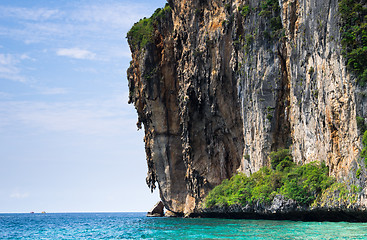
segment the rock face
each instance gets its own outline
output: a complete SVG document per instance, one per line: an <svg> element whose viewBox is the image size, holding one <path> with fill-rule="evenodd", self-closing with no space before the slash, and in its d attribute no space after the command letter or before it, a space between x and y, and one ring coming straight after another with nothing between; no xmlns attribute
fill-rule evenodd
<svg viewBox="0 0 367 240"><path fill-rule="evenodd" d="M159 201L147 214L148 217L163 217L164 215L164 206L162 202L163 201Z"/></svg>
<svg viewBox="0 0 367 240"><path fill-rule="evenodd" d="M300 164L316 161L323 161L329 166L330 174L344 181L365 187L365 166L358 161L361 144L360 133L357 127L356 116L367 116L365 90L357 86L354 79L346 69L345 62L341 54L338 2L334 0L271 0L267 1L253 0L168 0L169 9L154 21L151 39L143 46L134 45L132 37L128 38L132 53L132 60L128 75L130 93L129 102L134 104L138 114L138 127L144 126L145 135L144 140L148 166L147 184L152 190L158 185L161 198L166 208L178 215L190 215L200 207L200 203L212 188L239 171L250 174L269 164L268 153L281 148L290 148L294 161ZM360 177L356 177L357 168L361 169Z"/></svg>
<svg viewBox="0 0 367 240"><path fill-rule="evenodd" d="M215 207L207 209L203 209L200 213L193 214L193 216L230 218L253 219L285 220L308 221L329 221L336 222L340 221L359 222L366 222L367 220L366 208L362 206L350 205L344 204L339 202L339 204L327 204L324 206L317 206L309 207L301 206L295 201L291 199L288 199L281 195L277 195L270 204L257 203L253 205L248 205L244 206L234 205L227 207Z"/></svg>

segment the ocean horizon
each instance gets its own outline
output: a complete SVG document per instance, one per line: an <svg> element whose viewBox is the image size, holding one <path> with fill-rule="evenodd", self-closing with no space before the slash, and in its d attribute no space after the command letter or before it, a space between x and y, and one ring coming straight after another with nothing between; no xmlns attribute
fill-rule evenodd
<svg viewBox="0 0 367 240"><path fill-rule="evenodd" d="M257 220L202 218L152 218L146 217L146 212L102 212L78 213L75 212L71 213L48 213L44 214L38 213L33 214L27 213L0 213L0 239L367 239L367 223L333 222L311 222L289 221Z"/></svg>

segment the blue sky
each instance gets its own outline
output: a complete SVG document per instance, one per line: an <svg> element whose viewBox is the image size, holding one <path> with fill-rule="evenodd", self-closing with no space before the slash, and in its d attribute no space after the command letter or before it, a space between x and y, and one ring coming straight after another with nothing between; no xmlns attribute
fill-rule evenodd
<svg viewBox="0 0 367 240"><path fill-rule="evenodd" d="M151 194L145 183L147 169L146 165L142 131L137 131L136 126L137 116L133 106L127 104L128 92L126 73L131 57L125 37L131 26L142 17L151 15L155 9L166 5L164 0L87 0L70 1L62 0L1 0L0 5L0 199L0 212L41 212L147 211L158 199L158 192Z"/></svg>

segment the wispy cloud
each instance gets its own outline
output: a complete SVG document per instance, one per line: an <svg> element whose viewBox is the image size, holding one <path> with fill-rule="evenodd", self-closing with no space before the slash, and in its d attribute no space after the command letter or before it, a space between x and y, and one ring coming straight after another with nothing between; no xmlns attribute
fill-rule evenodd
<svg viewBox="0 0 367 240"><path fill-rule="evenodd" d="M1 92L0 90L0 98L6 99L10 99L11 98L11 94L5 92Z"/></svg>
<svg viewBox="0 0 367 240"><path fill-rule="evenodd" d="M78 59L84 59L91 60L95 59L96 54L84 49L76 48L64 48L57 50L56 54L59 56L63 56Z"/></svg>
<svg viewBox="0 0 367 240"><path fill-rule="evenodd" d="M96 69L91 67L78 67L74 69L75 71L85 73L92 73L94 74L100 72L96 70L98 69Z"/></svg>
<svg viewBox="0 0 367 240"><path fill-rule="evenodd" d="M24 8L16 7L0 6L0 14L2 18L21 18L25 20L37 21L41 21L48 20L52 18L56 18L60 17L60 11L56 9L38 8Z"/></svg>
<svg viewBox="0 0 367 240"><path fill-rule="evenodd" d="M22 56L18 57L14 55L8 54L1 54L0 52L0 79L6 79L14 81L23 82L27 81L26 80L24 76L20 75L20 70L17 66L21 59L22 61Z"/></svg>
<svg viewBox="0 0 367 240"><path fill-rule="evenodd" d="M124 133L129 133L136 132L136 116L132 107L126 104L126 99L118 98L114 98L106 100L98 101L94 100L84 101L62 102L32 102L8 101L0 102L0 119L3 119L0 123L0 132L5 131L10 128L19 127L23 126L36 131L43 130L57 132L70 132L89 135L109 136Z"/></svg>
<svg viewBox="0 0 367 240"><path fill-rule="evenodd" d="M67 94L68 92L68 90L64 88L54 88L48 87L44 87L39 89L39 93L43 95L58 95Z"/></svg>
<svg viewBox="0 0 367 240"><path fill-rule="evenodd" d="M149 14L149 7L145 5L137 3L107 2L109 3L97 4L93 4L83 5L71 12L71 19L78 22L85 23L94 23L102 25L109 24L110 27L114 29L117 27L119 28L124 27L124 28L128 27L140 18Z"/></svg>
<svg viewBox="0 0 367 240"><path fill-rule="evenodd" d="M22 54L20 57L21 60L34 60L32 61L36 60L30 57L26 54Z"/></svg>
<svg viewBox="0 0 367 240"><path fill-rule="evenodd" d="M17 199L24 199L29 197L30 195L29 193L25 192L20 192L17 190L15 191L13 191L9 196L10 198Z"/></svg>
<svg viewBox="0 0 367 240"><path fill-rule="evenodd" d="M23 41L27 44L42 43L50 47L61 46L69 46L74 43L77 38L80 46L87 46L92 55L85 52L81 52L67 55L75 56L78 58L91 58L94 54L98 54L98 59L109 59L114 58L129 57L128 49L121 49L125 45L126 47L125 38L126 34L133 24L141 18L152 14L152 8L151 4L133 3L129 1L111 1L73 2L68 7L60 9L32 8L31 9L0 6L0 19L7 19L12 18L17 24L11 27L0 22L0 35ZM84 47L78 50L86 50ZM79 49L68 49L71 50L77 50Z"/></svg>

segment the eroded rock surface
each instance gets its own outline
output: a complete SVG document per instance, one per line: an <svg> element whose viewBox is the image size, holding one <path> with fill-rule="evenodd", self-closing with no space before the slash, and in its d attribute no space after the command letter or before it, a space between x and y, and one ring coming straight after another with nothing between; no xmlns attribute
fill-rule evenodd
<svg viewBox="0 0 367 240"><path fill-rule="evenodd" d="M164 215L164 205L161 200L160 202L159 200L159 202L155 204L155 205L147 214L148 217L163 217Z"/></svg>
<svg viewBox="0 0 367 240"><path fill-rule="evenodd" d="M296 201L287 198L281 195L277 195L272 201L271 203L264 203L256 202L255 204L243 206L237 205L209 208L203 209L192 216L223 218L257 219L284 220L309 221L329 221L336 222L340 221L359 222L367 222L367 211L366 207L362 206L358 203L352 204L336 200L338 202L328 203L322 206L317 205L312 207L299 205Z"/></svg>
<svg viewBox="0 0 367 240"><path fill-rule="evenodd" d="M356 115L366 116L366 101L363 96L365 90L356 86L355 81L347 71L341 55L338 8L338 1L320 0L288 0L270 1L250 0L246 1L234 0L168 0L170 10L155 22L152 40L144 47L132 46L131 39L132 60L128 75L130 93L129 102L134 104L138 114L138 126L144 125L144 138L148 167L147 183L152 190L158 185L161 198L166 208L178 215L188 215L198 210L201 201L212 188L239 171L250 174L269 164L268 153L281 148L290 148L294 161L300 164L316 161L323 161L329 166L330 174L344 181L365 187L365 168L358 161L361 143L356 121ZM362 174L357 179L355 172L357 168L362 168Z"/></svg>

